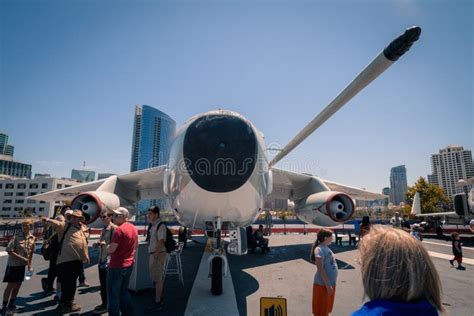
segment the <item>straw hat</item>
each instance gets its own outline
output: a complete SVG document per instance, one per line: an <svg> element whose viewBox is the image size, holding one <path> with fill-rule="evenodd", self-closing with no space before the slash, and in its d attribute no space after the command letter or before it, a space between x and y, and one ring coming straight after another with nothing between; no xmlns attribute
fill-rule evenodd
<svg viewBox="0 0 474 316"><path fill-rule="evenodd" d="M72 217L78 217L81 221L85 221L85 217L83 215L82 211L78 210L74 210L70 215Z"/></svg>

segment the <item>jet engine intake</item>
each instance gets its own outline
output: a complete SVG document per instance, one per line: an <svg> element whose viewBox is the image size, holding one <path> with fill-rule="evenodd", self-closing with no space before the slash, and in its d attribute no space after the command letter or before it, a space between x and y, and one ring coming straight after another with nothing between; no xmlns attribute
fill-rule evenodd
<svg viewBox="0 0 474 316"><path fill-rule="evenodd" d="M92 191L86 192L80 194L73 199L71 205L72 209L78 209L84 212L86 219L85 224L93 223L97 219L98 219L102 211L106 210L110 211L119 207L120 207L120 198L115 194L109 192L101 191Z"/></svg>
<svg viewBox="0 0 474 316"><path fill-rule="evenodd" d="M327 226L336 225L339 223L343 223L351 218L355 209L353 200L345 193L334 191L324 191L309 195L309 196L301 201L295 206L295 210L298 217L308 223Z"/></svg>

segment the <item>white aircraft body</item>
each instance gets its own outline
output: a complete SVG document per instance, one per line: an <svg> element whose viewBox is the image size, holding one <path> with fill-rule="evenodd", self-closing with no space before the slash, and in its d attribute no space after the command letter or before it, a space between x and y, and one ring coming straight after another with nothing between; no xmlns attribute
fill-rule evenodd
<svg viewBox="0 0 474 316"><path fill-rule="evenodd" d="M420 27L412 27L392 42L318 115L308 124L270 162L265 153L267 149L261 132L248 120L238 113L225 110L215 110L192 117L178 130L170 151L169 164L75 186L38 195L31 198L45 201L72 200L71 207L82 210L90 216L89 224L94 224L102 211L124 206L133 211L135 203L143 199L158 199L167 197L179 222L187 227L214 231L216 238L215 251L209 260L213 283L219 283L221 261L226 266L226 260L220 251L220 229L234 230L228 252L234 254L246 254L245 236L241 228L250 225L257 217L262 209L265 195L294 201L296 215L306 223L328 226L336 225L350 219L354 211L353 199L379 200L383 195L327 181L311 175L301 174L275 168L275 164L284 157L353 97L404 54L419 37L421 31Z"/></svg>

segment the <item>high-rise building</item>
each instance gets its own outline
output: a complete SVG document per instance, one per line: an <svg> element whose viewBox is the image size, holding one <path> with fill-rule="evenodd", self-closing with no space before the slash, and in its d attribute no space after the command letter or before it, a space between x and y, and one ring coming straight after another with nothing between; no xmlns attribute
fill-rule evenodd
<svg viewBox="0 0 474 316"><path fill-rule="evenodd" d="M13 160L14 146L8 144L8 135L0 131L0 176L7 178L31 178L31 171L32 167L30 164L26 164Z"/></svg>
<svg viewBox="0 0 474 316"><path fill-rule="evenodd" d="M388 196L388 197L383 199L384 203L383 202L384 206L388 206L390 193L390 188L388 187L386 187L382 189L382 194Z"/></svg>
<svg viewBox="0 0 474 316"><path fill-rule="evenodd" d="M131 166L131 172L162 165L168 163L171 144L174 138L176 129L176 123L171 117L159 110L147 105L135 106L134 125L132 145ZM166 201L153 201L143 201L138 204L139 211L148 208L151 204L160 206L162 208L166 208Z"/></svg>
<svg viewBox="0 0 474 316"><path fill-rule="evenodd" d="M406 170L405 165L402 165L391 168L390 181L390 202L398 206L401 202L405 202L405 195L407 191L407 181Z"/></svg>
<svg viewBox="0 0 474 316"><path fill-rule="evenodd" d="M472 152L469 150L464 150L463 146L454 145L450 145L445 148L440 149L438 154L433 154L431 157L431 162L432 174L428 176L428 182L439 186L444 189L444 190L448 196L452 196L458 193L462 192L463 188L460 188L456 183L461 179L466 179L474 177L474 167L472 159Z"/></svg>
<svg viewBox="0 0 474 316"><path fill-rule="evenodd" d="M97 180L106 179L110 177L110 176L117 175L113 173L98 173L98 175Z"/></svg>
<svg viewBox="0 0 474 316"><path fill-rule="evenodd" d="M71 174L71 179L73 179L77 180L81 182L91 182L95 180L95 171L83 170L72 169Z"/></svg>
<svg viewBox="0 0 474 316"><path fill-rule="evenodd" d="M0 132L0 155L13 156L14 152L14 146L8 144L8 135L2 132Z"/></svg>
<svg viewBox="0 0 474 316"><path fill-rule="evenodd" d="M148 168L165 164L168 162L169 152L176 128L176 122L166 114L148 105L135 106L134 127L132 148L131 171L143 170Z"/></svg>

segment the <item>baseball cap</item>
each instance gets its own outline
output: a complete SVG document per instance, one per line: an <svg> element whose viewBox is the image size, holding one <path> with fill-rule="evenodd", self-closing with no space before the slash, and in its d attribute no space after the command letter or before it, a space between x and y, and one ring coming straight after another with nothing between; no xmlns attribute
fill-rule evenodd
<svg viewBox="0 0 474 316"><path fill-rule="evenodd" d="M129 211L124 207L119 207L119 208L112 211L113 213L114 214L121 215L127 218L129 217Z"/></svg>

